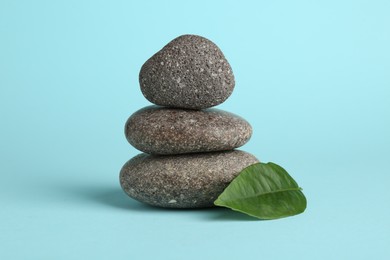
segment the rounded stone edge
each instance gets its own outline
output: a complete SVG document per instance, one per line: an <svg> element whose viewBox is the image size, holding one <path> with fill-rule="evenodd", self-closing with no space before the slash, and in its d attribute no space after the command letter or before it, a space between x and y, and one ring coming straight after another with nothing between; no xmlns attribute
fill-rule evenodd
<svg viewBox="0 0 390 260"><path fill-rule="evenodd" d="M197 153L220 152L233 150L239 148L249 142L253 134L253 128L249 122L241 116L228 111L223 110L215 108L211 108L204 110L206 111L215 112L228 115L236 119L241 120L243 124L247 130L247 137L242 140L239 143L223 149L215 149L193 150L190 151L182 149L177 149L173 151L159 150L154 147L151 148L139 142L135 142L131 137L130 139L131 134L128 130L131 122L134 118L146 111L150 111L162 109L166 109L170 110L173 109L182 110L186 110L191 111L191 110L180 108L176 108L164 107L155 105L151 105L142 108L133 113L126 121L124 128L124 133L125 137L129 144L138 150L145 153L155 155L179 155Z"/></svg>
<svg viewBox="0 0 390 260"><path fill-rule="evenodd" d="M183 205L172 203L162 203L152 202L147 199L140 198L140 196L136 196L131 194L127 191L126 182L122 180L126 172L127 167L132 163L145 160L149 157L156 157L155 155L151 155L144 153L139 154L135 156L124 164L120 171L119 178L120 184L123 191L131 198L145 204L155 207L163 208L182 209L206 208L215 207L214 202L217 198L223 191L240 172L244 169L251 165L260 162L255 156L250 153L240 150L232 150L230 151L220 152L216 152L215 154L219 153L239 152L247 156L249 161L246 165L242 167L239 171L234 173L232 177L227 183L222 183L223 186L217 194L210 200L208 202L197 205ZM166 157L172 157L170 156L156 156L161 158ZM187 154L186 156L197 155L195 154ZM208 153L199 153L203 155Z"/></svg>
<svg viewBox="0 0 390 260"><path fill-rule="evenodd" d="M236 82L234 74L232 67L224 54L219 46L211 40L205 37L199 35L193 34L184 34L177 37L170 41L166 44L149 58L146 61L141 67L138 78L139 83L141 92L146 99L150 102L156 105L161 106L175 108L182 108L187 109L200 110L210 108L221 104L225 102L232 94L235 88ZM142 80L143 71L145 70L147 66L150 66L150 64L159 54L161 52L172 44L173 42L178 40L183 37L187 37L189 36L198 37L208 42L212 45L216 47L222 55L226 63L230 70L231 78L230 77L231 83L231 88L229 92L224 99L217 102L211 102L206 105L197 105L173 104L170 102L160 102L160 100L155 100L144 91Z"/></svg>

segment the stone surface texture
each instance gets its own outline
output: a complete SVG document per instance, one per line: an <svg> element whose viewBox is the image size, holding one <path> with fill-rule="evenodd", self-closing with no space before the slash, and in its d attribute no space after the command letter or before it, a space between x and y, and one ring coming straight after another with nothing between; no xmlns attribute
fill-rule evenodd
<svg viewBox="0 0 390 260"><path fill-rule="evenodd" d="M131 197L141 202L155 206L171 208L197 208L212 207L215 200L238 174L242 170L246 167L259 161L253 155L239 150L210 153L189 154L170 156L160 156L144 154L139 154L125 164L120 173L120 182L123 190Z"/></svg>
<svg viewBox="0 0 390 260"><path fill-rule="evenodd" d="M125 135L130 144L141 151L153 154L177 154L231 150L241 146L249 140L252 134L252 128L248 122L241 117L225 111L217 109L195 110L181 109L177 109L155 106L148 106L134 113L128 120L125 126Z"/></svg>
<svg viewBox="0 0 390 260"><path fill-rule="evenodd" d="M218 105L226 100L231 94L234 88L235 82L234 76L231 67L219 47L209 40L203 37L195 35L182 35L169 42L165 47L151 57L142 67L139 76L139 80L142 93L148 100L156 105L194 109L203 109Z"/></svg>

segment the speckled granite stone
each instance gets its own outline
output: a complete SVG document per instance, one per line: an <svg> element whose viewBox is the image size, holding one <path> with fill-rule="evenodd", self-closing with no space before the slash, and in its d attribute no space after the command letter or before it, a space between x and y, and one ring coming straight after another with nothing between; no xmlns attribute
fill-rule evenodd
<svg viewBox="0 0 390 260"><path fill-rule="evenodd" d="M154 106L148 106L134 113L127 121L125 127L125 135L130 144L136 148L144 152L154 154L176 154L231 150L241 146L247 142L250 138L252 133L252 129L249 123L241 117L225 111L216 109L196 110L190 110L170 108Z"/></svg>
<svg viewBox="0 0 390 260"><path fill-rule="evenodd" d="M204 37L193 35L183 35L176 38L169 43L162 49L151 57L142 67L140 72L139 79L142 92L149 101L155 104L164 106L197 109L208 108L222 103L230 96L234 88L235 82L233 73L231 67L221 51L214 43Z"/></svg>
<svg viewBox="0 0 390 260"><path fill-rule="evenodd" d="M212 207L215 200L238 174L244 168L259 161L253 155L238 150L223 152L205 153L165 156L148 155L143 153L136 156L125 164L120 173L120 183L124 191L131 197L141 202L155 206L173 208L193 208Z"/></svg>

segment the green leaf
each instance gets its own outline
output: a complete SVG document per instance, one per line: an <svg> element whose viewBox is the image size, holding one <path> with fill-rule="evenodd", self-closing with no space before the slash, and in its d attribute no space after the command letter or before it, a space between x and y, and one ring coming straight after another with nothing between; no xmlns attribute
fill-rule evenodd
<svg viewBox="0 0 390 260"><path fill-rule="evenodd" d="M293 178L280 166L271 162L269 163L257 163L247 167L236 177L217 199L214 204L218 206L227 207L260 219L275 219L295 215L303 212L306 208L307 202L305 197L300 188Z"/></svg>

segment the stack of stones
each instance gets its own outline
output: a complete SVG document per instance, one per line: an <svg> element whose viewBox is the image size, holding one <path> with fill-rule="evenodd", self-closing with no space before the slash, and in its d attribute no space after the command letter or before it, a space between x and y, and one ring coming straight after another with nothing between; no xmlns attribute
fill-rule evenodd
<svg viewBox="0 0 390 260"><path fill-rule="evenodd" d="M235 82L231 67L221 51L214 43L207 39L196 35L183 35L173 40L148 60L141 68L139 79L142 93L148 100L156 105L143 108L131 115L125 126L125 135L131 145L143 152L130 160L124 165L120 173L120 182L123 189L129 196L137 200L154 206L174 208L193 208L212 207L215 200L238 174L244 168L259 161L253 155L234 149L245 144L251 138L252 128L247 121L236 115L222 110L209 108L224 102L231 94L234 88Z"/></svg>

